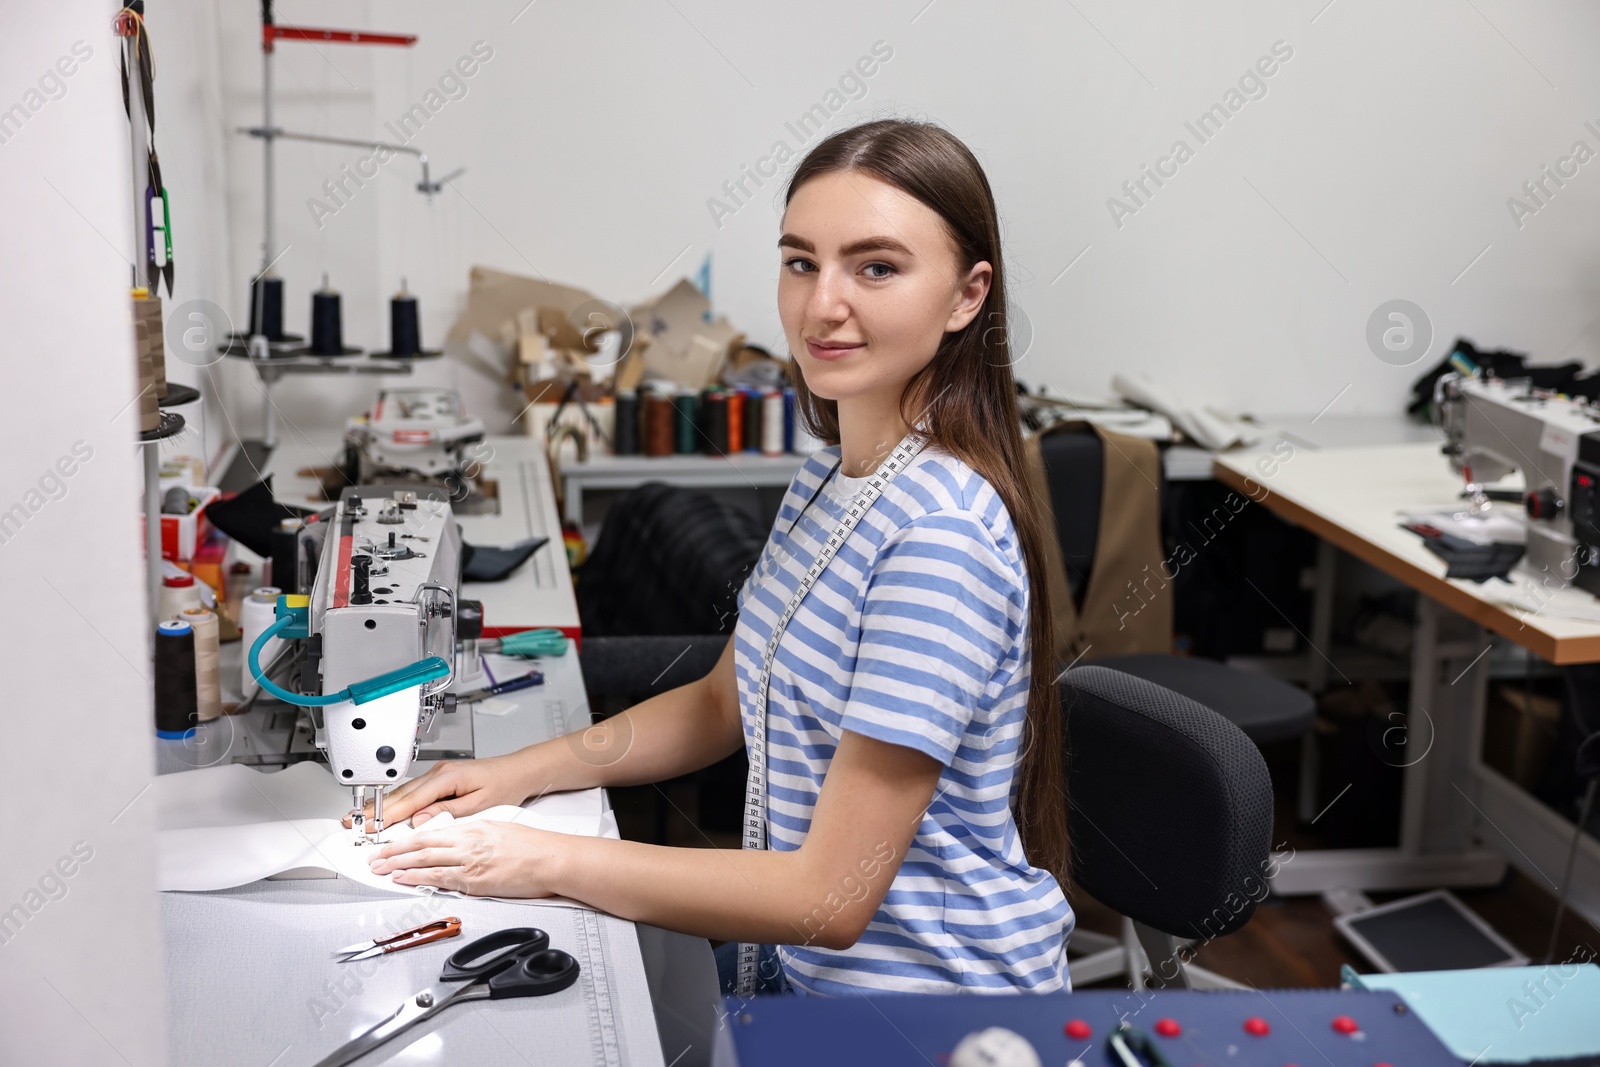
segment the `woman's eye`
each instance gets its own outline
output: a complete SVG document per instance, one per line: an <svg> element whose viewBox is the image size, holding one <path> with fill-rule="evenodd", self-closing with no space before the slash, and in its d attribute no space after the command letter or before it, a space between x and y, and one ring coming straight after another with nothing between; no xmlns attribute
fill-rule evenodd
<svg viewBox="0 0 1600 1067"><path fill-rule="evenodd" d="M810 267L811 265L809 261L801 257L793 257L783 261L784 267L795 273L807 273L801 267Z"/></svg>
<svg viewBox="0 0 1600 1067"><path fill-rule="evenodd" d="M883 273L869 273L869 277L876 279L883 279L892 276L896 271L892 265L880 262L868 264L865 269L870 272L881 267Z"/></svg>

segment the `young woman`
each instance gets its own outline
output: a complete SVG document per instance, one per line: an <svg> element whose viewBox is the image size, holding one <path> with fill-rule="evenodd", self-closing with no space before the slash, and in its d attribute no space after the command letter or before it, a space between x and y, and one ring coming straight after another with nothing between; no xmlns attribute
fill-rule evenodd
<svg viewBox="0 0 1600 1067"><path fill-rule="evenodd" d="M419 824L442 810L460 815L550 791L656 782L706 766L748 745L766 758L766 789L755 815L769 846L730 851L581 838L504 823L472 822L420 833L376 851L372 868L402 882L486 895L565 895L625 918L729 942L717 952L725 990L733 991L738 943L760 946L758 990L814 993L1057 990L1067 987L1066 942L1075 920L1063 893L1068 853L1051 616L1044 571L1040 502L1029 497L1015 402L997 218L987 178L968 148L944 130L922 123L880 120L840 132L819 144L798 167L787 190L780 249L779 311L797 371L797 410L826 446L796 473L759 564L740 592L737 629L709 676L636 705L605 736L627 740L599 753L570 736L491 759L441 764L391 794L385 815ZM880 490L783 627L771 661L764 722L756 716L769 641L802 579L876 471Z"/></svg>

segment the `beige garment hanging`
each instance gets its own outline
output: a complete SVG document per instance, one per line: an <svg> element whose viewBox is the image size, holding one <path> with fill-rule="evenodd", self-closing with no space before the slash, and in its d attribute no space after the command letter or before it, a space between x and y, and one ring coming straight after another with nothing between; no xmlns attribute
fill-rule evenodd
<svg viewBox="0 0 1600 1067"><path fill-rule="evenodd" d="M1085 421L1067 421L1052 425L1029 437L1025 445L1029 479L1038 500L1044 505L1045 549L1057 655L1063 664L1131 653L1171 653L1173 621L1172 568L1163 558L1159 518L1160 453L1153 441L1110 431ZM1098 530L1093 564L1087 579L1081 611L1072 598L1040 444L1041 435L1060 432L1095 432L1101 439L1104 464Z"/></svg>

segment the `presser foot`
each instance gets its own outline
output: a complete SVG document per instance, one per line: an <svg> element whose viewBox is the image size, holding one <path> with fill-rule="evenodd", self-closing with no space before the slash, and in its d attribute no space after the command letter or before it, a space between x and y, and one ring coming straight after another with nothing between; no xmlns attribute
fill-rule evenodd
<svg viewBox="0 0 1600 1067"><path fill-rule="evenodd" d="M374 815L370 821L365 818L365 798L367 787L357 786L352 788L354 804L351 814L352 828L355 832L353 844L359 846L380 844L384 843L381 836L384 828L382 811L383 791L382 786L373 787L374 803Z"/></svg>

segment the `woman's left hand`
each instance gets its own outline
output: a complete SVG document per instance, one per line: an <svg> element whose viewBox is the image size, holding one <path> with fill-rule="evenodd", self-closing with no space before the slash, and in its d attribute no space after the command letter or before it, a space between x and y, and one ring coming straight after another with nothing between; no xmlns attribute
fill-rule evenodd
<svg viewBox="0 0 1600 1067"><path fill-rule="evenodd" d="M549 875L552 860L570 840L568 835L501 821L477 820L434 829L422 829L405 839L382 846L369 860L374 874L392 874L398 884L439 887L472 895L523 898L553 896Z"/></svg>

